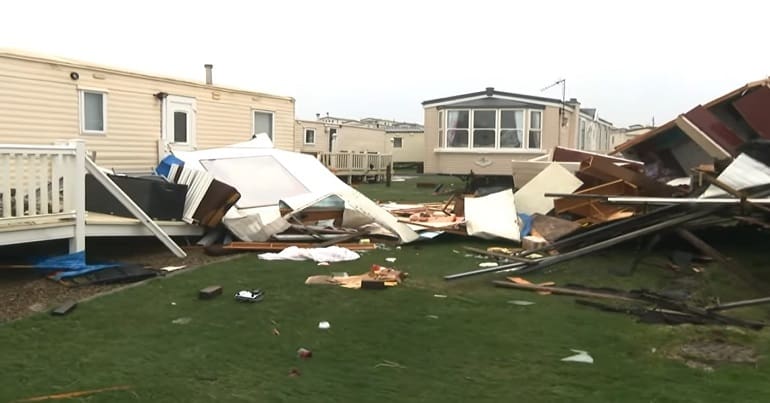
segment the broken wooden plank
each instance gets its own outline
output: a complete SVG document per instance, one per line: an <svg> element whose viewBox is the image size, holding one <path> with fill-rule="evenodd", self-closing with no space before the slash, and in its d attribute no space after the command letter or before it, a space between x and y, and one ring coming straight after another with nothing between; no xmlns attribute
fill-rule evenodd
<svg viewBox="0 0 770 403"><path fill-rule="evenodd" d="M524 284L507 281L496 280L492 282L496 287L509 288L531 291L543 291L550 292L554 294L566 295L592 298L609 299L632 302L644 302L637 299L615 294L605 293L601 293L593 291L589 291L560 287L548 286L544 286L533 284Z"/></svg>
<svg viewBox="0 0 770 403"><path fill-rule="evenodd" d="M640 195L651 196L671 196L677 194L679 189L667 185L656 181L637 171L619 166L600 158L591 158L581 164L581 172L606 181L612 181L621 179L637 187Z"/></svg>
<svg viewBox="0 0 770 403"><path fill-rule="evenodd" d="M301 248L314 248L318 247L319 243L287 242L245 242L237 241L223 246L222 249L232 251L238 250L239 251L281 251L286 248L293 246ZM376 245L363 243L341 243L336 245L337 246L349 249L354 251L359 250L372 250L376 249Z"/></svg>
<svg viewBox="0 0 770 403"><path fill-rule="evenodd" d="M526 258L513 255L509 255L504 253L493 252L478 248L465 246L463 249L471 252L488 256L502 259L506 259L515 262L521 262L525 263L530 264L538 260L536 259Z"/></svg>

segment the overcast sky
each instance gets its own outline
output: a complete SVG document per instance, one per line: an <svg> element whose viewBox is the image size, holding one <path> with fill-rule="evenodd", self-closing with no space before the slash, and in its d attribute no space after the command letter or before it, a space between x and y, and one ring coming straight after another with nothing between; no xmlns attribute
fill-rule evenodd
<svg viewBox="0 0 770 403"><path fill-rule="evenodd" d="M372 116L422 123L421 101L482 90L489 85L503 91L561 98L561 88L541 89L565 77L567 98L577 98L584 107L597 107L601 116L621 126L637 123L663 123L696 105L770 74L770 52L766 51L768 6L764 1L592 1L488 1L484 0L292 1L145 1L63 1L5 0L0 15L0 46L83 60L142 72L202 81L204 77L203 63L214 63L214 84L295 97L297 118L313 118L317 113L356 118Z"/></svg>

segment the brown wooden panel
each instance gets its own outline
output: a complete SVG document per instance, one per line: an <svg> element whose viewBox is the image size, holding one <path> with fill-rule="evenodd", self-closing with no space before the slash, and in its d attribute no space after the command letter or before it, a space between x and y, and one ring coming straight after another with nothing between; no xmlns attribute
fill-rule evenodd
<svg viewBox="0 0 770 403"><path fill-rule="evenodd" d="M729 152L734 155L737 148L745 142L738 136L715 115L707 109L700 105L685 114L686 118L695 125L716 143Z"/></svg>
<svg viewBox="0 0 770 403"><path fill-rule="evenodd" d="M737 110L749 126L762 137L766 139L770 139L770 87L762 86L733 102L733 105Z"/></svg>

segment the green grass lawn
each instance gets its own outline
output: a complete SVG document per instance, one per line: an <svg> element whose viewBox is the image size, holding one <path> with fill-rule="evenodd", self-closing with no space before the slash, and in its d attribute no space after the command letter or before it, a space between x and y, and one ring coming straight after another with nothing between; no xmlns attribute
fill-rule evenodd
<svg viewBox="0 0 770 403"><path fill-rule="evenodd" d="M754 347L761 356L770 353L770 332L721 327L645 325L628 316L602 312L576 305L572 298L493 288L489 281L502 275L487 275L446 283L440 276L476 268L481 260L460 251L463 245L483 247L498 244L451 237L364 253L360 260L323 267L310 262L267 262L250 255L169 277L85 302L67 317L39 314L23 320L0 325L0 344L2 348L0 401L119 385L132 385L132 390L107 392L73 400L87 402L384 402L494 402L509 401L532 402L770 402L770 368L764 359L753 365L713 363L714 372L691 368L669 357L681 344L695 340L726 340ZM532 281L578 282L586 285L660 289L676 281L679 276L647 263L630 276L612 274L630 262L630 246L578 259L528 277ZM373 264L391 265L409 273L404 285L379 292L302 284L307 276L335 271L364 272ZM731 275L710 264L703 275L691 275L709 294L731 299L737 296L748 297ZM231 297L238 289L264 288L266 299L257 304L238 303ZM209 301L197 300L197 290L214 283L224 286L225 294ZM573 349L586 350L594 357L594 364L560 362ZM747 308L734 313L766 320L765 308ZM314 352L309 360L300 360L295 353L301 346ZM381 194L405 195L408 201L412 196L393 187ZM331 330L318 330L318 321L330 321ZM536 302L529 306L512 305L511 299ZM763 262L753 258L742 261L758 266ZM299 369L301 376L289 377L291 368ZM190 318L187 324L172 323L179 318ZM395 264L386 263L386 257L397 257Z"/></svg>

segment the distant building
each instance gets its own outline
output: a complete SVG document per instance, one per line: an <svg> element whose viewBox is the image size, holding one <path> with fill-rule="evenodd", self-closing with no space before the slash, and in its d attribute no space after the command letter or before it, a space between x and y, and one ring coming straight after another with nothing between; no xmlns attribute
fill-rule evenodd
<svg viewBox="0 0 770 403"><path fill-rule="evenodd" d="M323 153L342 152L375 153L392 154L394 163L421 162L424 154L424 129L421 124L369 117L361 120L316 114L317 120L297 120L297 126L295 136L299 151L316 155Z"/></svg>
<svg viewBox="0 0 770 403"><path fill-rule="evenodd" d="M646 133L654 129L654 126L649 126L638 124L628 126L627 128L617 128L612 131L610 135L610 143L612 149L623 143Z"/></svg>

